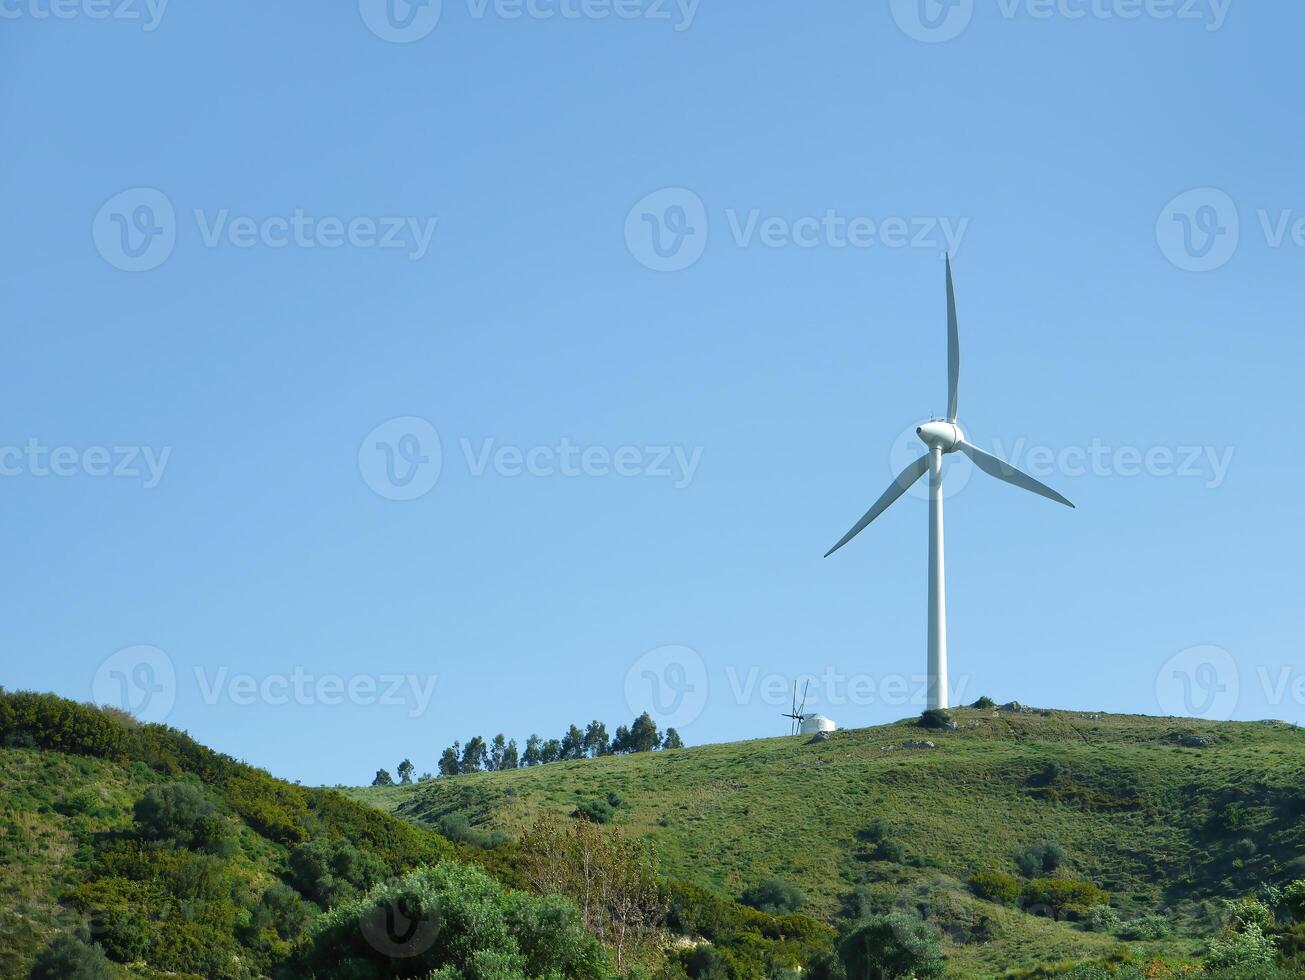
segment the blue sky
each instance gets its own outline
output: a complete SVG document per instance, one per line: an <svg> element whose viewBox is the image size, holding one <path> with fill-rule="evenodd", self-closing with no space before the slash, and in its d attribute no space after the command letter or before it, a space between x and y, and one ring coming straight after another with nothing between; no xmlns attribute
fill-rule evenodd
<svg viewBox="0 0 1305 980"><path fill-rule="evenodd" d="M1003 0L792 4L446 0L440 5L115 2L13 0L0 27L3 198L0 456L4 686L126 702L236 756L305 782L361 782L405 756L431 770L443 745L474 734L557 735L573 720L617 723L650 706L694 743L781 734L783 693L796 675L816 675L811 701L846 726L915 714L924 662L926 504L909 496L831 560L820 559L916 451L904 433L946 406L942 251L953 249L964 355L959 416L975 443L1007 454L1076 502L1073 512L948 462L947 555L952 670L959 694L1078 709L1303 719L1298 503L1305 196L1295 68L1305 11L1241 1Z"/></svg>

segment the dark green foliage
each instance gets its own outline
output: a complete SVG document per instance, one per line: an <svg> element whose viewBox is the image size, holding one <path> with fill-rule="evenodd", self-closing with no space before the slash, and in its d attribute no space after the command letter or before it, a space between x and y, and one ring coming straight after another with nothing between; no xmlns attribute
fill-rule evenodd
<svg viewBox="0 0 1305 980"><path fill-rule="evenodd" d="M573 816L588 820L593 823L602 824L610 823L614 816L613 806L605 799L599 799L581 802L575 809Z"/></svg>
<svg viewBox="0 0 1305 980"><path fill-rule="evenodd" d="M438 763L438 768L441 776L457 776L461 770L460 743L455 741L451 746L443 750Z"/></svg>
<svg viewBox="0 0 1305 980"><path fill-rule="evenodd" d="M923 711L918 722L920 727L933 730L944 730L954 726L954 722L952 716L946 709L935 708Z"/></svg>
<svg viewBox="0 0 1305 980"><path fill-rule="evenodd" d="M681 963L686 974L693 980L731 980L731 974L726 956L715 947L709 944L698 944L681 954Z"/></svg>
<svg viewBox="0 0 1305 980"><path fill-rule="evenodd" d="M1105 891L1090 883L1066 878L1043 878L1030 881L1023 888L1021 898L1026 910L1039 914L1059 916L1063 915L1086 916L1093 907L1109 903L1109 896Z"/></svg>
<svg viewBox="0 0 1305 980"><path fill-rule="evenodd" d="M909 980L914 977L923 980L941 976L943 967L938 937L928 925L919 919L903 913L890 913L869 920L856 928L843 939L837 948L848 980Z"/></svg>
<svg viewBox="0 0 1305 980"><path fill-rule="evenodd" d="M347 840L323 840L310 841L299 845L292 850L288 863L290 881L304 894L325 907L356 897L389 876L390 868L381 860L360 850Z"/></svg>
<svg viewBox="0 0 1305 980"><path fill-rule="evenodd" d="M1114 932L1119 938L1130 941L1152 941L1169 937L1173 932L1173 926L1169 919L1164 916L1156 914L1147 914L1134 919L1121 922Z"/></svg>
<svg viewBox="0 0 1305 980"><path fill-rule="evenodd" d="M1023 875L1032 878L1053 873L1065 863L1068 855L1064 847L1053 841L1042 841L1016 851L1013 856L1015 863Z"/></svg>
<svg viewBox="0 0 1305 980"><path fill-rule="evenodd" d="M680 749L684 747L681 737L676 728L670 727L665 732L661 746L663 750L669 750Z"/></svg>
<svg viewBox="0 0 1305 980"><path fill-rule="evenodd" d="M373 786L390 786L394 785L394 780L388 770L382 768L378 770L371 784Z"/></svg>
<svg viewBox="0 0 1305 980"><path fill-rule="evenodd" d="M406 785L411 783L415 767L409 759L405 758L398 766L396 770L400 783Z"/></svg>
<svg viewBox="0 0 1305 980"><path fill-rule="evenodd" d="M996 702L991 698L986 696L982 696L971 706L977 709L990 710L996 707Z"/></svg>
<svg viewBox="0 0 1305 980"><path fill-rule="evenodd" d="M507 892L484 872L468 866L447 862L412 872L324 915L315 929L308 965L320 975L334 975L341 964L348 964L351 978L382 980L393 976L420 977L434 970L454 970L466 977L505 979L524 977L565 977L571 980L609 980L615 975L606 952L583 927L578 910L566 901ZM402 963L402 973L395 974L396 964Z"/></svg>
<svg viewBox="0 0 1305 980"><path fill-rule="evenodd" d="M906 848L898 841L891 839L883 839L877 845L874 854L875 859L881 861L900 864L907 860Z"/></svg>
<svg viewBox="0 0 1305 980"><path fill-rule="evenodd" d="M1282 889L1281 898L1283 904L1291 914L1296 922L1305 922L1305 880L1295 880Z"/></svg>
<svg viewBox="0 0 1305 980"><path fill-rule="evenodd" d="M84 936L71 933L60 933L40 955L30 973L31 980L111 980L115 975L103 949L97 944L90 944Z"/></svg>
<svg viewBox="0 0 1305 980"><path fill-rule="evenodd" d="M166 843L183 848L219 854L229 854L233 844L234 833L228 822L219 812L211 798L198 786L188 783L175 782L148 788L142 798L135 804L134 817L138 831L145 839Z"/></svg>
<svg viewBox="0 0 1305 980"><path fill-rule="evenodd" d="M872 843L878 843L888 838L892 828L889 819L882 817L878 817L871 821L863 830L859 831L857 835L859 839Z"/></svg>
<svg viewBox="0 0 1305 980"><path fill-rule="evenodd" d="M507 837L503 833L486 831L473 826L467 816L461 813L450 813L440 817L436 823L436 827L444 838L455 842L467 844L480 849L489 849L500 846L507 842Z"/></svg>
<svg viewBox="0 0 1305 980"><path fill-rule="evenodd" d="M805 903L805 897L798 887L785 879L774 877L745 889L739 899L743 904L772 915L787 915L798 911Z"/></svg>
<svg viewBox="0 0 1305 980"><path fill-rule="evenodd" d="M974 894L986 900L1001 904L1012 905L1017 903L1021 894L1021 885L1015 877L997 871L982 871L971 876L968 883Z"/></svg>
<svg viewBox="0 0 1305 980"><path fill-rule="evenodd" d="M275 883L265 891L253 913L251 921L251 930L256 933L269 928L284 942L294 942L305 932L311 919L310 909L295 890L282 883Z"/></svg>

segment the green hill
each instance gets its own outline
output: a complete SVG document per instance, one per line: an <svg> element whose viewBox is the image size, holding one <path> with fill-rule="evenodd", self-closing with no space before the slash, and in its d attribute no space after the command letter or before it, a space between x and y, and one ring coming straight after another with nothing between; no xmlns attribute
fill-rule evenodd
<svg viewBox="0 0 1305 980"><path fill-rule="evenodd" d="M419 785L360 789L351 795L422 826L462 814L476 828L515 837L544 810L568 815L580 804L613 794L625 803L615 810L615 822L655 842L664 872L730 897L774 875L792 882L807 896L808 910L832 922L852 906L915 907L944 931L951 972L964 976L1103 955L1127 946L1137 954L1195 955L1217 929L1219 902L1252 892L1260 885L1305 877L1305 735L1283 723L1214 723L1130 716L974 709L955 712L956 730L928 733L911 722L836 733L825 743L798 736L552 764L525 769L442 778ZM1175 934L1165 939L1133 942L978 899L965 884L976 871L1021 875L1013 855L1041 842L1054 842L1065 854L1054 874L1089 881L1105 890L1124 920L1163 915ZM934 748L907 748L928 739Z"/></svg>

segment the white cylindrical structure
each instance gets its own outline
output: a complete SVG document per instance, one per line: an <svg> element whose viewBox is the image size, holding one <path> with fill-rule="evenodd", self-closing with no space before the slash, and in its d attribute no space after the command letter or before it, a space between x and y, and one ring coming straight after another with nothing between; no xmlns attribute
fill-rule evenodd
<svg viewBox="0 0 1305 980"><path fill-rule="evenodd" d="M805 734L813 734L821 732L832 732L837 729L834 721L820 714L813 714L803 716L800 726L800 733Z"/></svg>
<svg viewBox="0 0 1305 980"><path fill-rule="evenodd" d="M942 449L936 446L930 449L928 603L928 655L927 704L930 709L949 707L947 671L947 653L942 484Z"/></svg>

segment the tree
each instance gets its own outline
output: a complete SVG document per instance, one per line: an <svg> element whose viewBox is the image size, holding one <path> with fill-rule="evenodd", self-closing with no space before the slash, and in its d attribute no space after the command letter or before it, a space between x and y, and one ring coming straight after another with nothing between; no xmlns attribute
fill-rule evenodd
<svg viewBox="0 0 1305 980"><path fill-rule="evenodd" d="M584 733L573 723L561 740L559 756L561 760L577 760L585 757Z"/></svg>
<svg viewBox="0 0 1305 980"><path fill-rule="evenodd" d="M537 734L532 734L528 738L522 760L523 764L528 767L541 764L542 741Z"/></svg>
<svg viewBox="0 0 1305 980"><path fill-rule="evenodd" d="M215 804L199 787L189 783L170 783L148 787L140 800L134 805L134 818L141 835L148 839L170 843L182 848L220 853L227 849L233 837L226 820L220 815Z"/></svg>
<svg viewBox="0 0 1305 980"><path fill-rule="evenodd" d="M1013 856L1016 864L1025 876L1031 878L1050 874L1060 868L1068 856L1066 851L1060 844L1050 841L1042 841L1019 850Z"/></svg>
<svg viewBox="0 0 1305 980"><path fill-rule="evenodd" d="M676 729L672 727L667 729L662 741L662 749L665 750L679 749L684 747L681 737Z"/></svg>
<svg viewBox="0 0 1305 980"><path fill-rule="evenodd" d="M487 767L492 771L496 771L503 768L503 762L506 751L506 740L504 735L502 733L495 735L490 747Z"/></svg>
<svg viewBox="0 0 1305 980"><path fill-rule="evenodd" d="M934 978L941 976L943 964L938 937L924 921L902 912L894 912L873 917L850 933L838 947L848 980L901 980Z"/></svg>
<svg viewBox="0 0 1305 980"><path fill-rule="evenodd" d="M540 753L541 764L546 764L559 761L562 757L562 749L561 742L556 739L550 739L543 744Z"/></svg>
<svg viewBox="0 0 1305 980"><path fill-rule="evenodd" d="M461 747L459 742L455 741L452 745L444 750L438 762L438 768L441 776L449 776L458 775L461 770Z"/></svg>
<svg viewBox="0 0 1305 980"><path fill-rule="evenodd" d="M612 754L624 754L631 751L631 735L630 730L625 724L617 727L610 749Z"/></svg>
<svg viewBox="0 0 1305 980"><path fill-rule="evenodd" d="M512 770L519 767L519 757L517 745L514 739L510 739L505 748L500 768L506 770Z"/></svg>
<svg viewBox="0 0 1305 980"><path fill-rule="evenodd" d="M469 740L464 748L461 765L461 773L468 774L479 772L484 768L488 750L484 739L478 735Z"/></svg>
<svg viewBox="0 0 1305 980"><path fill-rule="evenodd" d="M1282 891L1282 901L1297 922L1305 922L1305 880L1299 880L1289 883Z"/></svg>
<svg viewBox="0 0 1305 980"><path fill-rule="evenodd" d="M635 721L630 730L630 752L643 752L655 750L660 746L661 740L656 724L648 712L644 712Z"/></svg>
<svg viewBox="0 0 1305 980"><path fill-rule="evenodd" d="M373 781L372 786L391 786L395 784L392 775L384 768L378 769Z"/></svg>
<svg viewBox="0 0 1305 980"><path fill-rule="evenodd" d="M610 754L610 741L605 724L597 719L589 723L584 734L584 748L590 755L595 757Z"/></svg>
<svg viewBox="0 0 1305 980"><path fill-rule="evenodd" d="M409 759L405 758L398 766L396 770L399 777L400 784L406 785L411 783L415 767Z"/></svg>
<svg viewBox="0 0 1305 980"><path fill-rule="evenodd" d="M666 912L666 891L656 871L656 858L651 844L585 819L562 824L554 815L542 816L522 841L527 876L537 892L567 896L579 903L586 927L615 952L618 970L639 960L642 953L658 945L658 925Z"/></svg>

